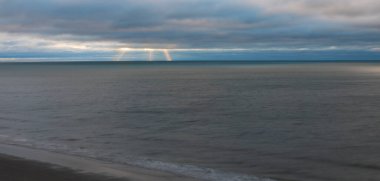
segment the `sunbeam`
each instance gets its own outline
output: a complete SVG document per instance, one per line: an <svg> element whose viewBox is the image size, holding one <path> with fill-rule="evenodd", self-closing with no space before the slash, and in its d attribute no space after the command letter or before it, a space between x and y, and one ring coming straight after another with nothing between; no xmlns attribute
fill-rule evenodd
<svg viewBox="0 0 380 181"><path fill-rule="evenodd" d="M146 49L148 48L144 49L147 53L148 51L148 59L149 61L153 61L154 51L153 49Z"/></svg>
<svg viewBox="0 0 380 181"><path fill-rule="evenodd" d="M150 51L149 52L149 61L153 61L153 50L152 50Z"/></svg>
<svg viewBox="0 0 380 181"><path fill-rule="evenodd" d="M121 61L127 53L129 49L127 48L123 48L118 50L118 54L113 58L113 61Z"/></svg>
<svg viewBox="0 0 380 181"><path fill-rule="evenodd" d="M172 61L173 60L171 54L170 56L170 52L166 49L162 50L164 54L167 61Z"/></svg>

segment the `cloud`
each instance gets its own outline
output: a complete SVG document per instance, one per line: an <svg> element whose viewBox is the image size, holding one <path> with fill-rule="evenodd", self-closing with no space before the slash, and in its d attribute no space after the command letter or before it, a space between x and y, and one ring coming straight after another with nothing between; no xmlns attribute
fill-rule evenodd
<svg viewBox="0 0 380 181"><path fill-rule="evenodd" d="M126 45L109 41L89 41L91 42L71 40L72 38L68 36L58 36L54 38L48 39L44 38L40 36L22 35L17 35L6 33L0 33L0 50L5 51L13 52L21 50L25 52L32 51L46 52L61 51L79 52L88 51L112 51L122 46Z"/></svg>
<svg viewBox="0 0 380 181"><path fill-rule="evenodd" d="M378 46L380 39L380 24L378 20L380 16L380 3L376 0L363 0L359 1L347 0L240 0L233 1L227 0L114 0L107 1L101 0L0 0L0 45L1 51L107 51L124 47L135 48L191 49L232 49L237 48L253 50L268 49L276 50L287 49L298 50L302 49L311 50L319 50L334 46L338 49L371 49Z"/></svg>
<svg viewBox="0 0 380 181"><path fill-rule="evenodd" d="M327 21L332 21L346 23L351 25L360 26L365 26L377 28L380 31L380 21L378 21L380 17L380 1L376 0L359 0L361 1L353 0L250 0L246 2L256 7L258 6L262 8L265 12L277 14L280 13L290 13L300 15L304 15L312 17L321 19Z"/></svg>

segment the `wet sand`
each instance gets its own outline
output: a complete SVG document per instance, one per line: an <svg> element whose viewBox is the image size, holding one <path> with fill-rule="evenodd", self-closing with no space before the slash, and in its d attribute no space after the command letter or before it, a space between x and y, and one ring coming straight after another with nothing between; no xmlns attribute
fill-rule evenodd
<svg viewBox="0 0 380 181"><path fill-rule="evenodd" d="M196 181L196 179L170 173L142 168L134 166L121 165L85 158L67 155L29 148L10 145L4 145L0 144L0 180L3 181L178 181Z"/></svg>
<svg viewBox="0 0 380 181"><path fill-rule="evenodd" d="M10 156L4 155L0 155L0 180L3 181L126 181L129 179L115 178L109 177L101 175L80 173L70 169L49 164L42 163L28 160Z"/></svg>

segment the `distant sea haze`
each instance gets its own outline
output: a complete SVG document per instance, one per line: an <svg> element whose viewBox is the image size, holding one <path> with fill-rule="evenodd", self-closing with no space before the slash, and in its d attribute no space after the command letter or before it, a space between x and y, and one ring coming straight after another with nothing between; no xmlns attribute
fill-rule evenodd
<svg viewBox="0 0 380 181"><path fill-rule="evenodd" d="M76 63L0 63L0 143L12 144L126 164L136 165L214 181L234 180L239 181L248 180L259 181L268 178L275 180L316 181L336 180L343 181L380 180L380 63L328 63L314 62L308 63L290 62L286 63L224 62L205 63L199 62L125 63L121 62L99 63L88 62Z"/></svg>

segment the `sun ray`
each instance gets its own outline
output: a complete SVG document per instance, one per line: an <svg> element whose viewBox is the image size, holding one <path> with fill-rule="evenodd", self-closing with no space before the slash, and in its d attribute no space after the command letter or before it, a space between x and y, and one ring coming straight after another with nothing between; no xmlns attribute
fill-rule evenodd
<svg viewBox="0 0 380 181"><path fill-rule="evenodd" d="M113 61L121 61L127 53L129 49L127 48L123 48L118 50L118 54L113 58Z"/></svg>
<svg viewBox="0 0 380 181"><path fill-rule="evenodd" d="M164 54L167 61L172 61L173 60L171 55L169 51L167 49L163 49L165 50L162 50Z"/></svg>
<svg viewBox="0 0 380 181"><path fill-rule="evenodd" d="M150 49L146 48L143 50L148 53L148 61L153 61L154 57L154 49Z"/></svg>
<svg viewBox="0 0 380 181"><path fill-rule="evenodd" d="M153 55L154 56L153 52L154 54L154 50L149 50L149 61L153 61L153 57L154 59Z"/></svg>

